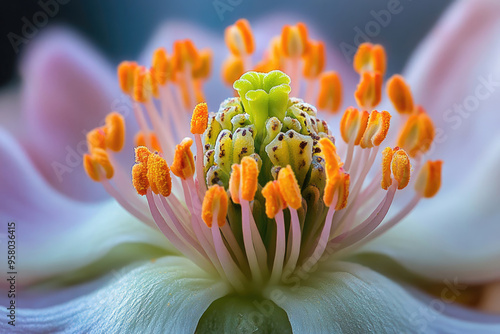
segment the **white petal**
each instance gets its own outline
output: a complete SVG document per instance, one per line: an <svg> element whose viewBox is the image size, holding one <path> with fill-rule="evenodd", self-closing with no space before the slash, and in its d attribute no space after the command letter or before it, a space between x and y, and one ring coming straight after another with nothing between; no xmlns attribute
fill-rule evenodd
<svg viewBox="0 0 500 334"><path fill-rule="evenodd" d="M460 282L481 283L500 278L500 244L497 239L500 234L500 211L498 207L498 199L500 195L500 135L497 139L484 149L485 156L479 161L477 168L468 172L454 195L450 193L438 195L428 200L422 200L422 207L418 207L410 217L382 236L366 246L364 250L386 254L411 271L432 279L458 278Z"/></svg>
<svg viewBox="0 0 500 334"><path fill-rule="evenodd" d="M101 204L87 204L69 199L53 189L33 167L23 150L10 135L0 129L0 155L2 159L2 173L0 173L0 219L5 222L14 222L16 226L17 244L17 251L20 259L17 263L17 268L24 273L19 278L22 284L54 276L83 267L104 256L112 249L120 244L135 243L145 243L172 250L171 246L161 233L148 227L131 216L111 200ZM4 246L6 230L2 235L2 244ZM6 261L2 261L2 268L6 269Z"/></svg>
<svg viewBox="0 0 500 334"><path fill-rule="evenodd" d="M0 323L0 331L12 333L44 332L85 333L91 332L112 333L193 333L201 316L213 301L227 294L231 290L226 284L209 276L185 258L170 256L159 259L153 263L148 263L123 274L119 279L93 293L63 304L43 309L16 309L16 327L9 326L5 320ZM6 319L6 308L2 306L2 319Z"/></svg>
<svg viewBox="0 0 500 334"><path fill-rule="evenodd" d="M309 275L299 283L290 278L292 285L288 287L278 287L268 292L268 297L287 312L294 333L414 333L497 333L500 329L500 318L496 318L496 323L483 323L461 320L443 314L449 305L443 300L435 299L425 304L414 298L400 286L381 275L365 267L350 263L332 263Z"/></svg>

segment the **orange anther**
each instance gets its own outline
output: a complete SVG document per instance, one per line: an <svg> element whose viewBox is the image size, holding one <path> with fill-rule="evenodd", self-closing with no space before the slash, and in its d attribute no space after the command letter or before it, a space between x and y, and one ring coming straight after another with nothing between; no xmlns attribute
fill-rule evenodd
<svg viewBox="0 0 500 334"><path fill-rule="evenodd" d="M313 79L317 78L324 69L325 65L325 51L324 42L310 41L309 45L309 49L306 54L304 60L303 76L308 79Z"/></svg>
<svg viewBox="0 0 500 334"><path fill-rule="evenodd" d="M323 199L324 202L327 207L331 206L336 194L337 196L337 201L335 204L335 210L341 210L346 207L349 195L350 175L345 173L339 173L333 178L327 179L327 183L325 187Z"/></svg>
<svg viewBox="0 0 500 334"><path fill-rule="evenodd" d="M160 85L165 85L168 80L173 80L173 75L172 66L168 58L165 48L161 47L156 49L153 55L151 70L151 73L154 80L156 82Z"/></svg>
<svg viewBox="0 0 500 334"><path fill-rule="evenodd" d="M198 61L199 54L196 48L191 40L187 39L183 40L175 41L173 47L173 55L172 59L173 65L175 71L184 71L186 65L193 67Z"/></svg>
<svg viewBox="0 0 500 334"><path fill-rule="evenodd" d="M113 151L117 152L121 151L124 145L125 139L125 122L123 116L116 112L112 112L106 116L105 122L106 124L105 133L106 131L106 147Z"/></svg>
<svg viewBox="0 0 500 334"><path fill-rule="evenodd" d="M374 110L371 113L368 120L368 123L362 138L361 137L360 146L363 148L370 148L374 146L379 146L386 137L390 126L391 115L386 111L379 112Z"/></svg>
<svg viewBox="0 0 500 334"><path fill-rule="evenodd" d="M86 138L90 153L94 148L96 148L106 149L106 132L104 127L102 127L94 129L87 133Z"/></svg>
<svg viewBox="0 0 500 334"><path fill-rule="evenodd" d="M202 219L210 229L211 228L214 216L214 213L217 214L217 221L219 228L225 224L228 205L228 198L226 192L222 186L214 185L209 188L205 194L203 201L202 208Z"/></svg>
<svg viewBox="0 0 500 334"><path fill-rule="evenodd" d="M210 76L212 59L212 51L208 49L204 49L199 52L199 55L197 63L193 67L192 71L192 75L194 79L205 79L209 77Z"/></svg>
<svg viewBox="0 0 500 334"><path fill-rule="evenodd" d="M415 157L428 151L434 139L435 133L435 128L433 122L423 109L418 106L415 113L409 116L405 124L400 133L398 140L398 145L406 150L411 157Z"/></svg>
<svg viewBox="0 0 500 334"><path fill-rule="evenodd" d="M319 142L321 148L321 152L322 152L325 159L325 163L327 179L335 177L339 173L339 169L343 164L341 160L336 151L336 148L329 138L321 138Z"/></svg>
<svg viewBox="0 0 500 334"><path fill-rule="evenodd" d="M207 127L208 123L208 108L206 103L198 103L194 109L193 114L191 120L191 133L196 134L203 134Z"/></svg>
<svg viewBox="0 0 500 334"><path fill-rule="evenodd" d="M96 161L88 154L84 154L83 159L83 165L85 170L87 174L93 181L100 182L101 178L100 176L99 167Z"/></svg>
<svg viewBox="0 0 500 334"><path fill-rule="evenodd" d="M225 42L231 53L237 56L243 56L248 55L253 53L255 49L255 44L253 34L249 22L245 19L239 19L235 24L230 26L226 28L225 33Z"/></svg>
<svg viewBox="0 0 500 334"><path fill-rule="evenodd" d="M386 55L385 50L382 46L378 44L374 45L370 43L362 43L359 47L354 57L354 68L356 72L361 73L365 71L376 72L380 73L382 76L385 74L386 66Z"/></svg>
<svg viewBox="0 0 500 334"><path fill-rule="evenodd" d="M398 189L403 189L408 185L410 178L410 172L411 168L410 159L406 152L398 147L392 149L389 147L383 150L382 167L382 178L381 185L383 189L387 189L392 184L392 180L391 173L396 181L398 182Z"/></svg>
<svg viewBox="0 0 500 334"><path fill-rule="evenodd" d="M382 75L378 72L362 72L360 82L355 93L355 97L358 104L361 108L365 109L372 109L379 104L381 99L382 83Z"/></svg>
<svg viewBox="0 0 500 334"><path fill-rule="evenodd" d="M105 176L108 180L112 178L114 174L114 170L112 165L109 159L108 153L103 149L101 148L94 148L91 153L92 155L92 160L98 164L103 168L105 172Z"/></svg>
<svg viewBox="0 0 500 334"><path fill-rule="evenodd" d="M154 95L157 99L159 95L158 88L158 83L154 80L152 78L151 72L143 66L138 66L135 71L134 82L134 87L133 92L135 101L144 103L149 101Z"/></svg>
<svg viewBox="0 0 500 334"><path fill-rule="evenodd" d="M289 164L286 168L281 168L278 174L278 181L281 192L287 204L294 209L299 209L302 205L302 198L300 189L292 169Z"/></svg>
<svg viewBox="0 0 500 334"><path fill-rule="evenodd" d="M244 156L241 161L241 176L240 180L241 184L241 198L248 201L253 201L258 185L258 173L259 175L258 165L255 159L248 156Z"/></svg>
<svg viewBox="0 0 500 334"><path fill-rule="evenodd" d="M430 198L436 195L440 188L441 184L442 160L438 160L436 161L427 161L420 171L415 184L415 189L421 196L426 198Z"/></svg>
<svg viewBox="0 0 500 334"><path fill-rule="evenodd" d="M147 191L149 188L149 182L147 176L147 167L146 165L142 163L138 163L133 166L132 171L132 182L134 187L139 195L143 196L146 195Z"/></svg>
<svg viewBox="0 0 500 334"><path fill-rule="evenodd" d="M277 213L287 207L287 204L280 190L278 181L270 181L264 187L261 192L265 200L266 215L271 219L275 217Z"/></svg>
<svg viewBox="0 0 500 334"><path fill-rule="evenodd" d="M236 204L240 204L239 195L240 190L241 170L241 165L237 164L233 164L229 182L229 189L232 201Z"/></svg>
<svg viewBox="0 0 500 334"><path fill-rule="evenodd" d="M157 153L154 153L149 155L147 163L147 178L150 186L152 190L155 194L159 194L165 197L169 196L171 192L171 182L170 171L168 166L164 158L160 157Z"/></svg>
<svg viewBox="0 0 500 334"><path fill-rule="evenodd" d="M132 95L133 92L135 71L138 66L136 62L124 61L118 65L117 71L118 79L120 87L123 92L128 95Z"/></svg>
<svg viewBox="0 0 500 334"><path fill-rule="evenodd" d="M135 149L135 162L145 164L147 167L147 164L149 156L151 153L146 146L140 146L136 148Z"/></svg>
<svg viewBox="0 0 500 334"><path fill-rule="evenodd" d="M176 148L173 162L170 168L172 172L175 175L185 180L192 177L195 171L195 167L193 155L191 151L191 147L194 141L190 138L184 138L181 142Z"/></svg>
<svg viewBox="0 0 500 334"><path fill-rule="evenodd" d="M410 88L402 76L398 75L393 75L389 80L387 84L387 93L394 107L399 113L404 114L411 114L414 110L414 104L412 94Z"/></svg>
<svg viewBox="0 0 500 334"><path fill-rule="evenodd" d="M354 140L354 145L359 145L359 144L368 124L368 120L370 114L366 111L359 112L356 108L352 107L348 107L345 111L340 123L340 129L341 135L344 141L348 143L352 140Z"/></svg>
<svg viewBox="0 0 500 334"><path fill-rule="evenodd" d="M295 26L285 25L283 28L281 36L281 46L284 56L292 58L301 57L305 55L308 49L308 34L306 25L303 23L299 23Z"/></svg>
<svg viewBox="0 0 500 334"><path fill-rule="evenodd" d="M222 74L222 79L227 85L232 87L234 82L239 79L244 72L244 67L243 60L239 57L233 56L228 57L223 63Z"/></svg>
<svg viewBox="0 0 500 334"><path fill-rule="evenodd" d="M342 104L342 83L340 77L337 73L333 71L321 73L320 80L320 89L318 97L318 108L323 110L327 110L333 112L337 112Z"/></svg>

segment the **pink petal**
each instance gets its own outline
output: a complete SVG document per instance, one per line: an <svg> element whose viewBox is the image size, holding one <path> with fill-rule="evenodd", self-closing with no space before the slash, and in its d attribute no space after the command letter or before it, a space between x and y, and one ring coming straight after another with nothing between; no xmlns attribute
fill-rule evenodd
<svg viewBox="0 0 500 334"><path fill-rule="evenodd" d="M87 132L102 123L106 114L114 108L121 96L118 92L118 85L110 66L84 41L74 33L59 28L49 31L33 42L27 50L21 65L23 80L23 111L26 124L25 133L25 145L37 167L52 186L63 193L79 200L96 200L102 198L104 193L100 185L89 182L83 171L81 155L86 151L85 136Z"/></svg>

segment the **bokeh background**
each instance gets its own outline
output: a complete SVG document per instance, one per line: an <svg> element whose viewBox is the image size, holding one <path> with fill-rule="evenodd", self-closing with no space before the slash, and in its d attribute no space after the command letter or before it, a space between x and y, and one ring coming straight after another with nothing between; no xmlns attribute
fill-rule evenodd
<svg viewBox="0 0 500 334"><path fill-rule="evenodd" d="M54 16L47 19L48 23L39 29L38 33L49 26L59 24L69 25L87 37L114 63L136 57L161 23L173 19L195 22L222 35L225 27L241 17L245 17L251 20L264 14L283 13L302 17L308 22L313 22L331 39L325 41L338 48L342 41L352 44L358 26L363 32L367 23L375 20L373 12L378 12L396 4L405 9L396 15L392 15L390 21L377 35L370 39L390 47L389 73L400 71L411 52L432 26L445 8L450 4L450 0L328 0L277 0L141 0L58 0L59 6ZM0 21L2 35L0 51L1 62L0 87L15 83L18 79L17 62L24 45L20 45L20 53L16 52L8 36L12 33L21 36L26 20L33 22L34 15L43 10L43 5L57 0L25 0L7 1L3 0Z"/></svg>

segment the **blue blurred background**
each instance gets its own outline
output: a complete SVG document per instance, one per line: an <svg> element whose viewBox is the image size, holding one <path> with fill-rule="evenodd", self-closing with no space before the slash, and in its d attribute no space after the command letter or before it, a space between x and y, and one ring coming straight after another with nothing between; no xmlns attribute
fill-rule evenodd
<svg viewBox="0 0 500 334"><path fill-rule="evenodd" d="M250 21L265 14L280 13L287 13L302 17L308 22L315 22L316 26L329 38L326 42L338 47L342 41L352 42L357 33L356 27L365 33L371 29L375 34L370 39L390 46L391 60L389 64L389 73L401 70L410 53L425 35L445 8L450 4L452 0L356 0L323 0L295 1L281 0L276 1L264 0L181 0L174 1L144 0L140 1L124 0L26 0L7 1L3 0L0 24L2 29L0 86L17 80L17 69L16 64L19 54L12 45L17 43L21 52L23 47L30 39L19 41L15 36L21 36L27 20L32 23L39 19L40 25L37 33L51 25L64 23L73 27L87 37L112 61L117 62L123 59L135 57L162 22L172 19L191 21L222 34L225 27L241 17L247 17ZM398 12L385 21L380 13L392 9ZM40 12L48 12L46 21ZM369 22L382 22L375 25Z"/></svg>

